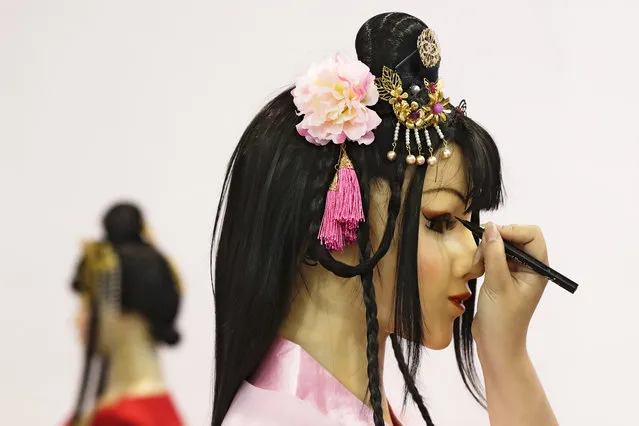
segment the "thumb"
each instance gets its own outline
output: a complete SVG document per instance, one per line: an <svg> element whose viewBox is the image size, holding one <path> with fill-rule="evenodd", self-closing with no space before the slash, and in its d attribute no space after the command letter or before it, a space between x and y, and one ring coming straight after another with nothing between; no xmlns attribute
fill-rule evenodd
<svg viewBox="0 0 639 426"><path fill-rule="evenodd" d="M486 225L482 240L482 249L484 257L485 271L485 283L494 289L498 290L508 283L511 277L506 258L504 246L502 238L495 224L491 222Z"/></svg>

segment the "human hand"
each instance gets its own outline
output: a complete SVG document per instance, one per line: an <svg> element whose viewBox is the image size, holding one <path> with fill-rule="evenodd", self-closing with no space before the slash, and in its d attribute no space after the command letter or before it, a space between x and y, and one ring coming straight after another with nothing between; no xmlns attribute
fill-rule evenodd
<svg viewBox="0 0 639 426"><path fill-rule="evenodd" d="M509 241L530 255L547 264L548 258L546 245L541 229L536 226L511 225L502 227L489 223L486 227L476 256L483 259L485 270L484 282L478 295L477 309L472 328L473 336L477 344L478 352L483 364L487 360L493 363L503 363L511 359L526 355L526 339L529 323L547 284L547 279L515 261L508 259L505 254L503 239Z"/></svg>

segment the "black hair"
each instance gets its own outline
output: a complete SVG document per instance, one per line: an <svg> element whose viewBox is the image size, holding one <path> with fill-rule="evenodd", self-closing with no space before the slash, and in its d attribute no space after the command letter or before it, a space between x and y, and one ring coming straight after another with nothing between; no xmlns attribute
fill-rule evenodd
<svg viewBox="0 0 639 426"><path fill-rule="evenodd" d="M128 242L138 242L142 240L142 233L144 225L141 211L136 205L129 203L117 203L110 208L104 216L103 221L103 227L107 240L114 244Z"/></svg>
<svg viewBox="0 0 639 426"><path fill-rule="evenodd" d="M278 330L289 311L295 283L303 263L319 262L323 267L342 277L360 276L366 313L369 393L376 426L383 425L380 386L377 307L373 282L373 269L390 247L402 205L402 190L406 169L402 156L393 163L385 159L393 138L395 119L391 106L381 101L373 107L383 120L375 132L375 142L367 147L348 142L346 148L358 176L366 220L358 231L360 265L352 266L337 261L317 239L327 193L339 155L339 147L333 144L319 147L306 142L295 130L299 121L289 88L278 95L259 112L244 131L228 165L218 208L211 249L215 252L214 290L216 318L214 405L211 425L221 424L240 386L258 367L275 338ZM403 203L395 301L395 335L391 336L394 352L409 392L428 425L432 422L414 381L419 362L420 344L423 340L422 319L417 276L417 242L422 190L426 166L416 168ZM423 77L436 82L438 68L425 68L415 53L417 38L427 26L419 19L403 13L387 13L370 18L361 28L356 37L357 56L379 77L383 66L393 68L402 62L399 72L405 89L413 84L423 84ZM468 210L476 222L479 211L496 208L502 201L502 185L499 153L491 135L469 118L454 109L448 122L441 125L443 131L462 151L466 170L468 193ZM483 401L472 360L473 351L471 330L474 302L472 298L465 313L455 324L455 346L460 372L466 385L478 401ZM371 183L382 180L390 187L387 223L378 248L371 247L368 219ZM436 149L442 144L436 134L431 133Z"/></svg>
<svg viewBox="0 0 639 426"><path fill-rule="evenodd" d="M174 325L179 309L180 299L179 283L177 276L166 258L152 245L143 236L144 223L142 213L138 207L129 203L118 203L109 208L103 219L105 240L112 248L118 259L119 301L122 312L134 312L142 316L148 323L151 335L155 342L172 346L179 342L180 336ZM87 393L92 381L96 381L95 392L97 399L104 389L109 360L102 356L96 356L99 333L99 307L102 302L100 294L94 287L98 284L89 280L86 268L90 268L84 255L80 260L71 286L74 292L87 295L89 299L89 328L85 351L83 372L73 420L74 425L79 421L85 404Z"/></svg>

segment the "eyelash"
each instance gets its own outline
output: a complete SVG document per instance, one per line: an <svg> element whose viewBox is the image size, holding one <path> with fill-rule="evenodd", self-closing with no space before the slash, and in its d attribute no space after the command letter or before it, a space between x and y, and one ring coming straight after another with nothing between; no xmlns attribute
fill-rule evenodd
<svg viewBox="0 0 639 426"><path fill-rule="evenodd" d="M435 232L439 234L443 234L445 230L452 230L456 226L457 222L450 213L446 213L430 218L424 215L427 221L426 228L430 231ZM440 230L439 226L444 226Z"/></svg>

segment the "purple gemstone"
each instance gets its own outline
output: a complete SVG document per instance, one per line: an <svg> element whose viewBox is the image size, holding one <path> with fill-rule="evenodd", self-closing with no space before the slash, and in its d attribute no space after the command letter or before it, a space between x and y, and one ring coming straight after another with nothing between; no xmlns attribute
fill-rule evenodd
<svg viewBox="0 0 639 426"><path fill-rule="evenodd" d="M409 118L412 120L416 120L419 119L420 116L419 111L414 111L409 114Z"/></svg>
<svg viewBox="0 0 639 426"><path fill-rule="evenodd" d="M440 103L436 103L438 104L433 105L432 110L433 113L438 114L442 113L444 109L443 105Z"/></svg>

